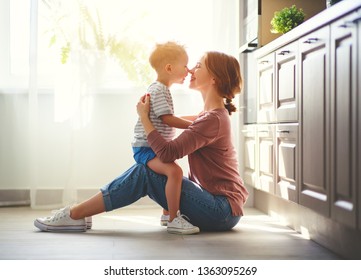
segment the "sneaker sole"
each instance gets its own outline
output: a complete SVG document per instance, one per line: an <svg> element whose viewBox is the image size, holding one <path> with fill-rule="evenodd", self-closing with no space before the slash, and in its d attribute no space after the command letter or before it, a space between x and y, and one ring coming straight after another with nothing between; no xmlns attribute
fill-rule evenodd
<svg viewBox="0 0 361 280"><path fill-rule="evenodd" d="M168 220L161 220L160 223L161 226L167 226L168 224Z"/></svg>
<svg viewBox="0 0 361 280"><path fill-rule="evenodd" d="M80 225L64 226L52 226L46 225L42 223L37 220L34 221L34 226L43 231L50 232L85 232L87 227L86 225L78 226Z"/></svg>
<svg viewBox="0 0 361 280"><path fill-rule="evenodd" d="M181 230L178 228L167 228L168 233L175 234L183 235L187 235L196 234L200 232L199 228L195 228L187 230Z"/></svg>

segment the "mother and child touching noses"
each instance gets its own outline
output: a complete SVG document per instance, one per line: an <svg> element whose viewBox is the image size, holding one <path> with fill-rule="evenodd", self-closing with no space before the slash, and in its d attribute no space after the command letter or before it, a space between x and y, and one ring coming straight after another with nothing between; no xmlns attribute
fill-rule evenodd
<svg viewBox="0 0 361 280"><path fill-rule="evenodd" d="M91 228L91 216L127 206L147 195L164 209L160 220L161 226L166 226L169 233L182 234L193 234L203 231L227 231L235 226L243 215L243 208L248 196L248 193L239 174L237 156L232 140L231 124L229 115L237 109L232 102L236 94L240 93L242 86L242 78L239 63L235 57L219 52L206 52L193 69L188 69L188 56L184 46L173 41L156 45L149 59L151 65L157 73L157 79L149 87L146 95L142 96L137 105L138 120L134 128L133 152L136 163L126 171L107 185L103 186L97 194L81 203L54 211L51 216L36 219L33 224L42 231L56 232L63 231L85 231ZM172 97L169 89L173 83L182 84L189 73L191 76L189 88L199 91L203 98L203 111L197 116L175 117ZM188 155L189 177L184 177L182 169L175 161ZM175 128L184 130L175 138Z"/></svg>

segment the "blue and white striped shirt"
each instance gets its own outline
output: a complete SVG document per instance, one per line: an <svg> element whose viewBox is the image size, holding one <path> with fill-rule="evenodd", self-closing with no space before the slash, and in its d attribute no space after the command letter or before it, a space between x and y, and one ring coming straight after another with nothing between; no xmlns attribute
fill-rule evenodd
<svg viewBox="0 0 361 280"><path fill-rule="evenodd" d="M157 81L149 86L147 91L150 95L150 120L154 126L157 131L163 136L165 140L170 141L175 137L176 129L167 125L163 123L160 117L163 115L174 114L174 109L172 97L169 89L163 84ZM132 147L149 147L144 129L142 124L139 118L134 129L134 139L132 143Z"/></svg>

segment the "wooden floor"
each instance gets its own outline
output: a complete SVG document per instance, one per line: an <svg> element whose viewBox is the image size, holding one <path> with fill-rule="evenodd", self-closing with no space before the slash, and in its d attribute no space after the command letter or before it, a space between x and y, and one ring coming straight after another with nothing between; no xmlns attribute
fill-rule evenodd
<svg viewBox="0 0 361 280"><path fill-rule="evenodd" d="M168 234L165 227L159 226L160 209L155 207L125 208L93 217L93 229L83 233L51 233L41 232L33 226L33 222L36 217L49 215L49 210L35 210L25 207L0 208L0 259L5 260L143 260L163 259L172 260L236 260L240 259L257 260L322 260L339 259L338 256L289 228L282 225L274 219L252 208L246 208L246 214L232 232L218 233L201 233L197 235L184 236Z"/></svg>

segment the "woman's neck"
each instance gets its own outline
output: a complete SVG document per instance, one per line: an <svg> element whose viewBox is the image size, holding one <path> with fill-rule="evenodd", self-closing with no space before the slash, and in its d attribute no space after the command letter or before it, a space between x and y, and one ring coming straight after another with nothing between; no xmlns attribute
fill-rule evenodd
<svg viewBox="0 0 361 280"><path fill-rule="evenodd" d="M202 92L202 95L204 103L204 111L209 111L217 109L221 109L225 108L223 99L217 92L213 91L208 91L210 92Z"/></svg>

